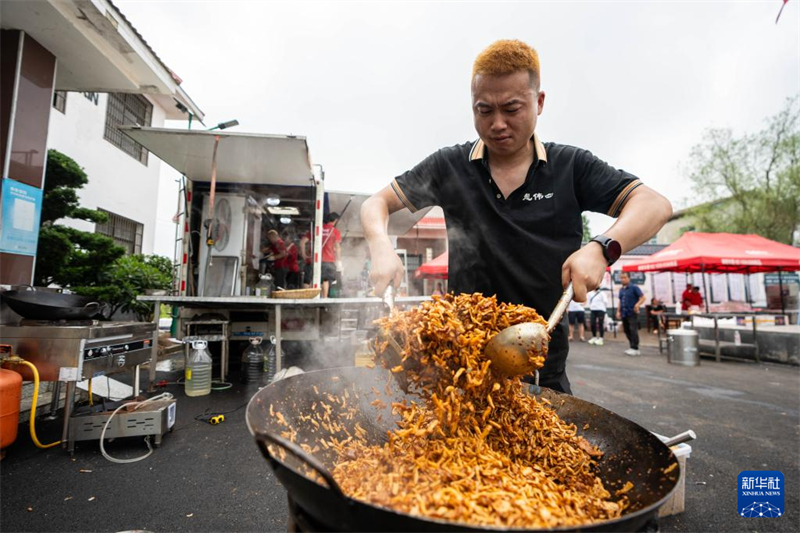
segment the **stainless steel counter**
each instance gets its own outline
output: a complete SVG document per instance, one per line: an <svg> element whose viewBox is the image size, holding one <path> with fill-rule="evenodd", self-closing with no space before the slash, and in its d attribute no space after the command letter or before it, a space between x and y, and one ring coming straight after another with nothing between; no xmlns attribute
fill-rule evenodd
<svg viewBox="0 0 800 533"><path fill-rule="evenodd" d="M174 305L180 308L199 309L234 310L238 311L247 310L256 310L268 308L274 309L273 327L275 331L277 368L282 368L282 312L284 308L314 308L318 309L335 306L355 305L372 306L384 305L382 299L376 297L362 298L324 298L302 299L280 299L251 296L204 297L194 296L143 295L136 298L140 301L152 302L154 306L154 321L156 328L153 339L151 361L149 372L151 391L154 390L158 345L158 325L160 318L160 304ZM395 305L409 304L414 305L431 299L424 297L395 297Z"/></svg>
<svg viewBox="0 0 800 533"><path fill-rule="evenodd" d="M157 302L165 304L200 308L217 307L227 309L234 308L253 308L279 306L325 307L329 306L358 304L373 305L381 304L382 300L376 297L360 298L324 298L302 299L280 299L251 296L207 297L155 295L153 296L138 296L137 300L147 302ZM429 300L431 297L419 296L413 297L396 297L395 302L399 304L406 303L414 304Z"/></svg>

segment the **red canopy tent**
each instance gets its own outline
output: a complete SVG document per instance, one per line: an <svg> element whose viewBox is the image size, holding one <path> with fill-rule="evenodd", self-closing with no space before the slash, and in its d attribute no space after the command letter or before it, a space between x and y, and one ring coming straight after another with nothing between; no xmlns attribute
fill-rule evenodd
<svg viewBox="0 0 800 533"><path fill-rule="evenodd" d="M639 262L625 265L621 270L631 272L652 272L751 273L791 271L800 270L800 249L751 234L744 235L724 233L707 233L687 232L671 245ZM708 298L703 275L706 308L708 312ZM781 299L783 303L783 291L781 286Z"/></svg>
<svg viewBox="0 0 800 533"><path fill-rule="evenodd" d="M415 275L416 278L423 278L444 279L448 279L448 252L444 252L443 254L422 265L416 270Z"/></svg>

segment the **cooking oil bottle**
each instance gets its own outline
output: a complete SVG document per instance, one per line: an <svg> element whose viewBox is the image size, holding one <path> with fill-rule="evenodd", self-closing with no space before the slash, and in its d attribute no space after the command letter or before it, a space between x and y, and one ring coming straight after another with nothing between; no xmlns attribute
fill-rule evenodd
<svg viewBox="0 0 800 533"><path fill-rule="evenodd" d="M210 355L207 350L207 341L201 340L196 340L192 342L192 348L187 363L185 371L185 392L187 396L202 396L211 393L212 373L212 360Z"/></svg>
<svg viewBox="0 0 800 533"><path fill-rule="evenodd" d="M263 373L264 350L260 346L262 341L262 337L253 337L249 339L250 344L243 353L241 361L241 379L242 383L248 383L259 382Z"/></svg>
<svg viewBox="0 0 800 533"><path fill-rule="evenodd" d="M277 360L276 359L276 338L273 334L269 339L270 343L268 350L263 360L263 370L266 375L266 382L267 384L271 383L276 373Z"/></svg>

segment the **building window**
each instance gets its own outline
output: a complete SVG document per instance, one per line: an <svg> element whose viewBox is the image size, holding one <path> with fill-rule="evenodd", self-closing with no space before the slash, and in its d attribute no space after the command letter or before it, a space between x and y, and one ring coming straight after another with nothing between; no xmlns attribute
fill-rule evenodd
<svg viewBox="0 0 800 533"><path fill-rule="evenodd" d="M118 125L138 125L146 127L151 125L152 110L153 106L145 97L136 94L114 93L108 93L107 113L104 138L129 155L146 165L148 161L148 151L141 145L120 131Z"/></svg>
<svg viewBox="0 0 800 533"><path fill-rule="evenodd" d="M125 248L128 254L140 254L142 249L143 224L127 218L102 209L98 209L108 216L108 222L101 224L96 224L96 233L110 237L119 245Z"/></svg>
<svg viewBox="0 0 800 533"><path fill-rule="evenodd" d="M62 113L65 113L66 106L67 92L65 91L54 91L53 101L52 105L54 108Z"/></svg>

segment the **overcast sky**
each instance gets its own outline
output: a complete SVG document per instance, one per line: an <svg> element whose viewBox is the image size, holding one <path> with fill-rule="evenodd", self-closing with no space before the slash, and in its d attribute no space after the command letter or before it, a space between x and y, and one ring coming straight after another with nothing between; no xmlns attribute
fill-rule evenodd
<svg viewBox="0 0 800 533"><path fill-rule="evenodd" d="M786 97L800 93L800 1L790 1L776 26L775 21L782 0L747 2L530 2L524 3L290 2L114 1L169 67L183 79L183 87L205 112L208 125L235 118L242 123L235 131L306 135L314 162L324 165L328 189L373 193L438 148L477 138L472 123L469 88L471 65L477 53L498 38L518 38L537 48L540 56L546 103L536 131L543 140L585 147L613 165L633 173L681 207L691 204L692 191L685 169L691 149L707 127L732 127L737 133L761 129L764 118L779 111ZM594 232L605 230L610 220L600 216L591 218Z"/></svg>

